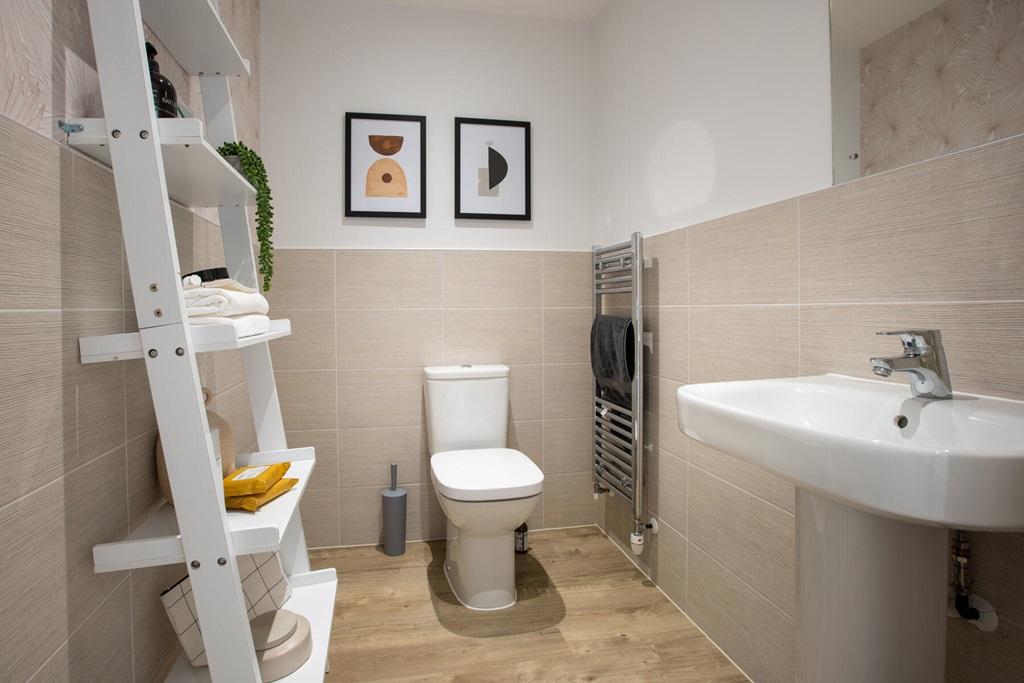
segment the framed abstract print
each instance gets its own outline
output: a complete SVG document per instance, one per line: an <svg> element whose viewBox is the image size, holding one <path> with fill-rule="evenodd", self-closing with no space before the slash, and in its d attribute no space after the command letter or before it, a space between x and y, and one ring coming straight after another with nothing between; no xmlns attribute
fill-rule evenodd
<svg viewBox="0 0 1024 683"><path fill-rule="evenodd" d="M530 122L525 122L467 118L455 118L455 218L531 221Z"/></svg>
<svg viewBox="0 0 1024 683"><path fill-rule="evenodd" d="M354 113L345 113L345 217L426 218L426 153L425 116Z"/></svg>

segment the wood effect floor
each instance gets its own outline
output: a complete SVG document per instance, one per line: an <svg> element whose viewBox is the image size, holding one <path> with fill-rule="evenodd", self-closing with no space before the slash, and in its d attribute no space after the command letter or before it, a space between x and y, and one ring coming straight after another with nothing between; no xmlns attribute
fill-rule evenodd
<svg viewBox="0 0 1024 683"><path fill-rule="evenodd" d="M373 547L326 549L310 551L314 568L335 567L340 576L330 649L330 681L583 681L598 680L743 681L747 680L704 635L655 588L595 526L572 529L530 532L531 553L517 556L517 605L501 612L473 612L458 604L443 574L444 541L410 543L405 555L392 559Z"/></svg>

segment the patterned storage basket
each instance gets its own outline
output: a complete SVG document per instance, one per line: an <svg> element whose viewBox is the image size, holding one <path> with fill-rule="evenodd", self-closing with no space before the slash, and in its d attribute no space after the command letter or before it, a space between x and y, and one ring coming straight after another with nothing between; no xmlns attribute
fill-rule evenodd
<svg viewBox="0 0 1024 683"><path fill-rule="evenodd" d="M261 614L282 608L291 595L291 590L285 575L278 552L269 552L241 556L237 558L240 579L250 620ZM186 576L161 594L161 600L185 654L193 666L199 667L207 664L190 578Z"/></svg>

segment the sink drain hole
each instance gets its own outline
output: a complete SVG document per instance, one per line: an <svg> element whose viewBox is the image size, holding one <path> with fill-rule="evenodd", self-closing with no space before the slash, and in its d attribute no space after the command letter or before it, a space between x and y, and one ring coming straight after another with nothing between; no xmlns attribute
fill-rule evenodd
<svg viewBox="0 0 1024 683"><path fill-rule="evenodd" d="M907 417L903 415L897 415L894 419L894 423L898 428L902 429L906 427L910 423Z"/></svg>

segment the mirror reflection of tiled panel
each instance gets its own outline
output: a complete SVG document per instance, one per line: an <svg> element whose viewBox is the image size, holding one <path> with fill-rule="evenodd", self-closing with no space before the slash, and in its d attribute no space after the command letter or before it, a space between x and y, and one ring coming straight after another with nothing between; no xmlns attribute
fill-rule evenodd
<svg viewBox="0 0 1024 683"><path fill-rule="evenodd" d="M835 182L843 182L929 159L1024 132L1024 4L1014 0L946 0L904 0L894 3L838 1L832 3L833 102Z"/></svg>

